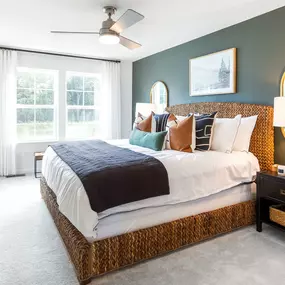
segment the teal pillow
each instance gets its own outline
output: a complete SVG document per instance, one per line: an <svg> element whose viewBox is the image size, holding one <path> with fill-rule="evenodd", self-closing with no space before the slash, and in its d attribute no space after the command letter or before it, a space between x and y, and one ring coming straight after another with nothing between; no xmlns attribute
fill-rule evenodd
<svg viewBox="0 0 285 285"><path fill-rule="evenodd" d="M162 150L165 139L167 132L168 131L156 132L153 133L141 131L135 128L132 132L129 140L130 144L139 146L155 150L156 151L160 151Z"/></svg>

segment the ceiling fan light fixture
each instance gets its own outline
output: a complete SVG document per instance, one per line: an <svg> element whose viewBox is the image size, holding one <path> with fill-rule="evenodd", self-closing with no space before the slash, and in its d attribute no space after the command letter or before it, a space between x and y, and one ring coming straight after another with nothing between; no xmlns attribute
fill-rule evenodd
<svg viewBox="0 0 285 285"><path fill-rule="evenodd" d="M112 34L101 34L99 37L99 39L100 43L110 45L114 45L119 43L120 41L120 39L118 35Z"/></svg>
<svg viewBox="0 0 285 285"><path fill-rule="evenodd" d="M51 31L51 33L60 34L67 34L90 35L99 35L99 42L106 45L114 45L119 44L131 50L141 47L142 46L138 43L122 36L121 33L126 29L132 26L143 19L144 16L133 10L129 9L116 21L112 20L112 15L114 15L117 9L112 6L104 6L103 11L108 15L108 19L102 22L102 28L98 31L64 31L60 30L56 31Z"/></svg>

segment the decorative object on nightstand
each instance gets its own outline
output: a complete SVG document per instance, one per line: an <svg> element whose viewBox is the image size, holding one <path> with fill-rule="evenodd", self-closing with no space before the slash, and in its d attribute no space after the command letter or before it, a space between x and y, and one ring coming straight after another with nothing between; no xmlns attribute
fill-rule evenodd
<svg viewBox="0 0 285 285"><path fill-rule="evenodd" d="M272 168L271 171L277 173L278 168L278 164L274 164L273 166L272 164Z"/></svg>
<svg viewBox="0 0 285 285"><path fill-rule="evenodd" d="M256 230L261 233L262 229L262 223L265 223L285 231L285 213L284 209L285 203L285 177L281 176L274 172L258 172L256 182L257 182L256 217Z"/></svg>
<svg viewBox="0 0 285 285"><path fill-rule="evenodd" d="M34 172L35 178L41 178L37 175L42 173L40 172L42 171L38 171L38 162L41 161L42 161L44 154L44 152L35 152L34 155Z"/></svg>

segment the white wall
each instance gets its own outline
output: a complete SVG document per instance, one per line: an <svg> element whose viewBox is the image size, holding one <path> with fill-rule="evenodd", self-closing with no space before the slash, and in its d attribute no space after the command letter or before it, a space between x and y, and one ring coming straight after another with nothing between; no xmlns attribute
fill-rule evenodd
<svg viewBox="0 0 285 285"><path fill-rule="evenodd" d="M66 71L82 72L87 73L96 73L101 71L101 62L97 61L64 57L27 53L18 53L18 67L59 70L59 98L62 102L61 106L65 106L65 77L64 75ZM132 95L132 62L121 62L121 98L122 137L127 138L130 131L132 116L131 117ZM26 173L32 173L34 169L34 152L45 150L51 142L18 143L16 147L16 165L18 174ZM66 118L64 115L59 118L59 127L66 123ZM59 113L64 114L64 111Z"/></svg>

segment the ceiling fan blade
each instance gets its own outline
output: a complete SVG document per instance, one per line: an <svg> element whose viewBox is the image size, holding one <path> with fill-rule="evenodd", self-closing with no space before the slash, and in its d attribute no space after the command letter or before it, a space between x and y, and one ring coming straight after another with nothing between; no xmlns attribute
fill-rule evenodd
<svg viewBox="0 0 285 285"><path fill-rule="evenodd" d="M141 47L141 44L135 42L122 36L120 36L120 44L131 50Z"/></svg>
<svg viewBox="0 0 285 285"><path fill-rule="evenodd" d="M81 32L67 31L52 31L49 33L58 34L80 34L85 35L92 34L90 35L95 34L99 34L99 32L90 32L92 31L88 32L83 32L85 31Z"/></svg>
<svg viewBox="0 0 285 285"><path fill-rule="evenodd" d="M110 29L118 33L120 33L125 29L144 19L144 16L131 9L128 9L119 19L116 23L114 23L112 27Z"/></svg>

